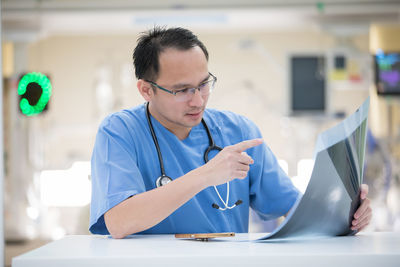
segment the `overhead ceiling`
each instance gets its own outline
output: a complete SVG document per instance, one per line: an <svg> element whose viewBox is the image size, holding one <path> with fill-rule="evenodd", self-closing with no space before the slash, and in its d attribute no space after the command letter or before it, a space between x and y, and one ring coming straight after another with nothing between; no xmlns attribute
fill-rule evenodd
<svg viewBox="0 0 400 267"><path fill-rule="evenodd" d="M192 9L201 8L257 8L286 7L294 8L298 7L323 6L330 8L348 6L357 6L363 8L367 6L373 7L382 6L390 6L399 5L399 0L326 0L322 1L310 0L201 0L188 0L184 1L174 0L115 0L111 1L107 0L3 0L2 4L4 11L31 11L35 9L43 11L59 11L60 9L72 11L91 10L123 10L132 9L136 10L141 9L183 9L188 8Z"/></svg>
<svg viewBox="0 0 400 267"><path fill-rule="evenodd" d="M246 29L246 30L263 28L268 29L282 30L315 25L343 34L350 32L367 30L371 23L382 22L395 22L400 23L400 0L328 0L324 1L308 0L191 0L184 1L164 0L53 0L2 0L2 27L4 39L15 41L28 41L52 34L69 33L116 33L141 30L155 24L160 25L179 25L208 30Z"/></svg>

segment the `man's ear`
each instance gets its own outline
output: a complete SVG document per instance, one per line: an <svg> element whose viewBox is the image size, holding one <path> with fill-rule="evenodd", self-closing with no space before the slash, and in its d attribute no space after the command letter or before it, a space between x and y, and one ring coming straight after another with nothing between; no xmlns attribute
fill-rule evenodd
<svg viewBox="0 0 400 267"><path fill-rule="evenodd" d="M137 82L137 87L140 93L147 102L148 102L152 99L154 95L154 91L150 84L142 79L139 79Z"/></svg>

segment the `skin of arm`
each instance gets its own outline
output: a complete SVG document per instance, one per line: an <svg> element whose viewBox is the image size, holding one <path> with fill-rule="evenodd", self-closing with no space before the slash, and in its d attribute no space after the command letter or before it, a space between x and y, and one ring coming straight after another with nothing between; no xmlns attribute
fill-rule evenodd
<svg viewBox="0 0 400 267"><path fill-rule="evenodd" d="M245 179L250 168L250 164L254 163L253 159L243 151L251 147L259 145L264 141L261 139L253 139L244 141L234 145L226 147L206 164L161 187L139 194L125 200L107 211L104 215L105 224L109 232L113 238L123 238L128 235L143 231L152 227L160 222L193 197L202 190L210 186L222 184L237 178L238 179Z"/></svg>
<svg viewBox="0 0 400 267"><path fill-rule="evenodd" d="M161 187L136 195L120 203L105 213L104 217L107 228L113 238L123 238L128 235L143 231L152 227L163 220L201 191L207 187L224 183L237 178L242 180L247 176L250 166L255 161L243 151L251 147L256 146L262 143L262 139L253 139L244 141L232 146L226 147L215 157L206 164ZM354 219L352 223L352 229L360 231L368 225L371 219L372 214L369 201L366 197L368 193L368 185L361 185L361 196L362 204L354 215Z"/></svg>
<svg viewBox="0 0 400 267"><path fill-rule="evenodd" d="M202 176L200 168L190 172L183 176L163 186L134 196L122 202L105 213L104 217L108 230L113 238L122 238L130 234L143 231L157 224L198 193L207 187L205 179L201 179Z"/></svg>

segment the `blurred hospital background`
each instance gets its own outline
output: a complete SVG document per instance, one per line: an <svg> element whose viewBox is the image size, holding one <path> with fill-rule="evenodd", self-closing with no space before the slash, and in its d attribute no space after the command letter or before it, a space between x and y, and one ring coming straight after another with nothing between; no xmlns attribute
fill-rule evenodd
<svg viewBox="0 0 400 267"><path fill-rule="evenodd" d="M400 231L400 1L396 0L190 0L134 0L1 0L2 91L3 161L1 172L3 187L4 261L6 266L10 266L11 258L35 247L71 234L89 234L88 229L90 195L90 161L92 148L99 123L109 113L145 102L137 91L131 57L139 33L156 25L179 26L191 29L207 47L210 53L209 70L219 78L216 87L210 98L209 107L234 111L248 117L259 126L267 143L280 161L282 166L300 190L305 191L313 164L313 152L317 136L320 132L333 126L352 113L370 95L370 107L364 181L369 185L374 217L367 231ZM24 74L39 71L49 78L52 86L52 93L44 111L29 117L21 112L18 85ZM252 214L250 231L269 231L278 222L260 222L256 215ZM42 91L31 87L32 95L24 95L37 102Z"/></svg>

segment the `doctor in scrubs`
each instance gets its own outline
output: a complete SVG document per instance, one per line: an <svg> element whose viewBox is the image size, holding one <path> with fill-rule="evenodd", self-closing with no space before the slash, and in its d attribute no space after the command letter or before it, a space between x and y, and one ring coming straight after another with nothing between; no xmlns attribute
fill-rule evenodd
<svg viewBox="0 0 400 267"><path fill-rule="evenodd" d="M238 232L248 232L249 206L265 220L274 219L286 214L299 196L299 192L279 166L277 160L263 139L260 131L254 123L245 117L228 111L221 111L207 108L207 102L217 82L217 76L208 67L208 53L206 47L191 31L181 28L155 28L141 35L133 55L138 90L145 100L145 104L111 114L103 120L98 130L92 156L92 195L90 221L90 231L95 234L103 234L118 238L137 233L148 234ZM371 207L367 198L368 188L362 184L361 197L362 204L354 215L352 230L362 230L371 220Z"/></svg>

